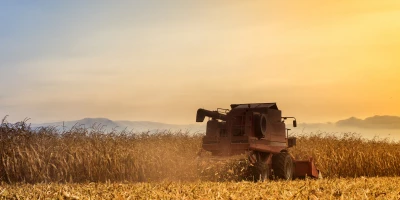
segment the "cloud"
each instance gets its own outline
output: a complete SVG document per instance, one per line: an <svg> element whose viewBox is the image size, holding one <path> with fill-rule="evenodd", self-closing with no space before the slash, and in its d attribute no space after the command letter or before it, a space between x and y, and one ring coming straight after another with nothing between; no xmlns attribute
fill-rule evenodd
<svg viewBox="0 0 400 200"><path fill-rule="evenodd" d="M369 117L365 119L364 120L353 117L343 120L338 121L335 125L342 127L351 127L364 128L385 129L400 129L400 117L398 116L387 116L389 115L380 116L376 115L378 116Z"/></svg>

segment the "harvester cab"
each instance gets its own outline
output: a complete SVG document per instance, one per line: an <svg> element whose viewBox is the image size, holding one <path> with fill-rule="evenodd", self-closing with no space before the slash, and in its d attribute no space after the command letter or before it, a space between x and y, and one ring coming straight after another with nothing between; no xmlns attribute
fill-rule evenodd
<svg viewBox="0 0 400 200"><path fill-rule="evenodd" d="M269 179L273 175L278 178L288 180L295 178L309 177L313 177L317 178L319 173L314 164L313 159L299 161L294 159L288 152L288 148L296 145L296 137L288 137L288 130L284 122L288 119L293 119L293 127L297 127L297 120L293 117L282 117L281 109L279 110L276 103L253 103L249 104L232 104L230 110L226 109L218 109L214 111L203 109L197 109L196 122L203 122L206 116L210 118L207 122L206 134L202 139L202 148L206 151L211 152L213 156L223 157L237 155L246 154L250 162L256 169L256 176L263 180Z"/></svg>

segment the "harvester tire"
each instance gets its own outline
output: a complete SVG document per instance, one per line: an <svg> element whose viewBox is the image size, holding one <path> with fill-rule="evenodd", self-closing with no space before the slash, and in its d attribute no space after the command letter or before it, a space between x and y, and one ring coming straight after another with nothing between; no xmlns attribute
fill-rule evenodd
<svg viewBox="0 0 400 200"><path fill-rule="evenodd" d="M248 159L251 164L249 169L252 169L249 171L253 181L268 181L271 174L271 170L268 164L267 165L267 161L269 154L264 153L260 152L255 152L253 151L249 153Z"/></svg>
<svg viewBox="0 0 400 200"><path fill-rule="evenodd" d="M265 162L259 161L254 164L254 180L257 181L263 182L264 181L268 181L269 179L270 174L270 170L268 166Z"/></svg>
<svg viewBox="0 0 400 200"><path fill-rule="evenodd" d="M267 116L266 114L262 114L260 118L260 126L262 137L266 137L267 131Z"/></svg>
<svg viewBox="0 0 400 200"><path fill-rule="evenodd" d="M254 115L254 129L256 137L260 139L260 138L264 138L266 137L267 129L267 116L264 114L260 114L262 115Z"/></svg>
<svg viewBox="0 0 400 200"><path fill-rule="evenodd" d="M260 115L254 115L254 128L255 136L258 138L262 138L263 136L261 129L261 125L260 120L261 122L260 118L261 119Z"/></svg>
<svg viewBox="0 0 400 200"><path fill-rule="evenodd" d="M292 180L294 172L293 161L290 155L286 152L282 152L280 153L272 156L272 166L274 173L275 177L279 179L288 180Z"/></svg>

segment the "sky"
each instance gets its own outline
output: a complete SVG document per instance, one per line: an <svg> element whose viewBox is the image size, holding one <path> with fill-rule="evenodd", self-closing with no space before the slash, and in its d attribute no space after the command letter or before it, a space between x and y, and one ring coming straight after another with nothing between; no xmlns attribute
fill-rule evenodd
<svg viewBox="0 0 400 200"><path fill-rule="evenodd" d="M332 122L352 116L362 118L377 115L400 115L400 0L334 0L330 1L310 0L255 0L251 1L233 0L214 0L192 1L183 0L79 1L15 0L17 1L0 1L0 117L9 115L8 121L18 121L28 118L34 123L74 120L89 117L103 117L115 120L150 121L178 124L195 123L195 115L198 108L214 109L222 107L228 108L231 103L275 102L286 116L295 116L299 122Z"/></svg>

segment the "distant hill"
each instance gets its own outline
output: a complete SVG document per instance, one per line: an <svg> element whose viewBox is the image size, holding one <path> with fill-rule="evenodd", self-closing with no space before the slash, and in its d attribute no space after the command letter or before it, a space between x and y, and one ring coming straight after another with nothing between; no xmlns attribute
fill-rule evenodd
<svg viewBox="0 0 400 200"><path fill-rule="evenodd" d="M30 125L34 128L51 126L55 127L59 130L69 130L75 126L77 127L92 128L100 128L106 131L116 130L117 131L121 131L125 129L128 131L137 132L149 131L152 132L169 130L172 131L187 131L192 133L199 132L205 132L205 124L191 124L181 125L161 123L157 122L145 121L115 121L105 118L85 118L80 120L60 122L49 123L37 124Z"/></svg>
<svg viewBox="0 0 400 200"><path fill-rule="evenodd" d="M340 120L334 123L299 123L298 127L291 130L293 134L312 133L322 133L337 134L339 135L343 133L359 133L362 137L371 139L376 137L379 138L386 138L391 139L400 140L400 117L396 116L373 116L365 119L361 119L353 117L347 118L349 119Z"/></svg>
<svg viewBox="0 0 400 200"><path fill-rule="evenodd" d="M336 125L340 127L353 127L363 128L384 129L400 129L400 117L396 116L386 116L388 115L382 116L377 115L375 116L366 118L364 120L353 117L343 120L337 121Z"/></svg>

